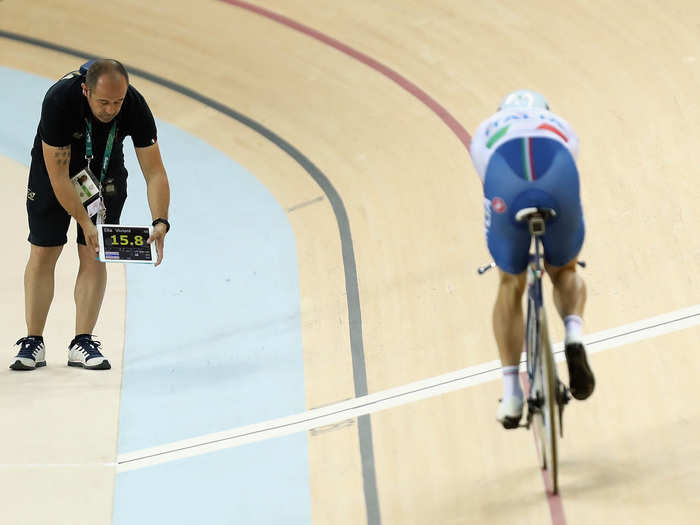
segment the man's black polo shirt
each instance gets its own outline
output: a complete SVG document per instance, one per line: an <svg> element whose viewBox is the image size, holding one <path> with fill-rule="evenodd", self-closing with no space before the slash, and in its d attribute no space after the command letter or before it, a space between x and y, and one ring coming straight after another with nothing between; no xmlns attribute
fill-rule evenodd
<svg viewBox="0 0 700 525"><path fill-rule="evenodd" d="M121 110L112 122L105 124L93 116L80 84L86 81L84 76L76 75L58 81L47 92L42 105L41 118L32 150L32 158L35 163L39 162L46 172L41 143L56 147L71 145L70 176L74 175L85 167L85 135L86 129L85 118L89 118L92 124L93 158L90 166L93 173L99 178L108 134L113 122L117 122L117 133L108 169L110 177L125 178L127 174L124 164L123 141L126 136L131 136L135 147L146 147L156 143L157 133L154 118L144 98L133 86L129 85Z"/></svg>

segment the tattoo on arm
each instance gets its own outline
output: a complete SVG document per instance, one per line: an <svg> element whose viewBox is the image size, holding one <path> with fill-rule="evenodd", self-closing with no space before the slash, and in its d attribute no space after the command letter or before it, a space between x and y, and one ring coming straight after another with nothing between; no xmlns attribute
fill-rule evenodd
<svg viewBox="0 0 700 525"><path fill-rule="evenodd" d="M70 150L71 146L70 145L62 147L59 147L55 153L55 158L59 166L66 166L69 164L71 151Z"/></svg>

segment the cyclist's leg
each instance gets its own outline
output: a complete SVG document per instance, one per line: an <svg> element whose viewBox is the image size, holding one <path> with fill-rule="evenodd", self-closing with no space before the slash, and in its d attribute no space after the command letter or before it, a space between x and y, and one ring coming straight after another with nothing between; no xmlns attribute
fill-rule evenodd
<svg viewBox="0 0 700 525"><path fill-rule="evenodd" d="M593 392L595 380L587 360L582 338L583 315L586 299L586 284L576 270L576 265L585 235L585 226L579 192L579 179L575 164L570 154L562 147L554 156L547 174L538 183L538 188L552 196L557 203L557 218L547 224L543 242L545 257L545 268L553 283L554 302L566 328L565 351L569 370L570 388L573 396L578 399L586 399Z"/></svg>
<svg viewBox="0 0 700 525"><path fill-rule="evenodd" d="M493 155L486 172L484 188L486 219L486 232L488 248L500 272L499 287L493 314L493 326L501 360L504 367L518 364L523 345L524 329L522 306L522 295L525 288L525 272L529 259L529 252L531 237L526 225L518 223L514 220L514 214L519 208L520 197L530 189L531 183L523 178L516 169L522 166L522 150L520 138L503 144Z"/></svg>
<svg viewBox="0 0 700 525"><path fill-rule="evenodd" d="M522 303L522 297L526 284L526 273L512 274L499 270L499 285L492 316L493 330L496 341L502 368L503 382L503 394L497 409L497 420L507 429L518 428L522 414L524 402L524 396L519 377L519 362L524 343L524 319Z"/></svg>
<svg viewBox="0 0 700 525"><path fill-rule="evenodd" d="M535 145L550 154L548 169L534 185L540 191L547 195L555 205L557 217L547 223L543 241L545 256L545 268L551 279L554 286L554 302L559 313L563 319L570 315L582 316L586 297L585 283L576 270L576 265L585 235L585 227L580 199L578 173L573 159L568 151L562 146L551 141L538 141Z"/></svg>
<svg viewBox="0 0 700 525"><path fill-rule="evenodd" d="M525 272L515 275L499 270L499 286L492 317L493 328L502 367L503 381L503 394L497 410L497 420L501 422L506 429L518 428L522 413L524 396L519 377L519 364L521 352L524 344L524 318L522 304L522 296L526 283L526 276Z"/></svg>
<svg viewBox="0 0 700 525"><path fill-rule="evenodd" d="M518 366L523 346L524 334L524 325L522 305L522 297L526 282L525 271L528 261L530 238L527 228L515 222L513 218L513 201L529 184L513 170L512 166L518 163L509 162L507 155L514 153L507 148L503 152L500 148L491 158L486 174L484 187L485 223L488 248L499 270L499 286L493 310L493 329L503 369L503 397L497 411L497 419L507 428L517 428L522 412L523 394L519 379ZM513 148L515 153L521 150Z"/></svg>
<svg viewBox="0 0 700 525"><path fill-rule="evenodd" d="M582 317L586 299L586 289L585 282L577 272L576 267L577 257L565 265L558 267L547 264L545 266L554 286L553 294L555 303L566 328L565 351L569 373L569 384L572 395L577 399L582 400L588 398L593 392L595 385L595 378L588 362L582 338L583 321Z"/></svg>
<svg viewBox="0 0 700 525"><path fill-rule="evenodd" d="M566 264L562 266L553 266L545 261L545 268L553 284L553 294L554 302L558 312L562 319L572 315L582 317L584 310L586 299L586 287L585 282L581 276L577 271L577 265L578 257L575 257Z"/></svg>
<svg viewBox="0 0 700 525"><path fill-rule="evenodd" d="M526 226L515 222L513 204L519 195L530 186L513 168L523 164L517 157L522 152L517 139L503 145L493 154L486 172L484 185L485 225L488 248L499 270L499 287L493 313L493 327L501 361L503 366L512 366L518 364L523 345L524 328L521 298L525 287L525 271L529 258L530 236Z"/></svg>
<svg viewBox="0 0 700 525"><path fill-rule="evenodd" d="M502 366L515 366L519 364L524 342L524 317L522 303L522 297L526 284L526 276L525 272L515 275L499 270L499 286L493 310L493 329Z"/></svg>

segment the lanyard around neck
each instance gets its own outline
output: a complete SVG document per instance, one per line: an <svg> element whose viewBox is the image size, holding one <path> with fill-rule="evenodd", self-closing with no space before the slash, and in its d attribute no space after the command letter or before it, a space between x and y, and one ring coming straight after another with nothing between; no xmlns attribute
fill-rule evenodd
<svg viewBox="0 0 700 525"><path fill-rule="evenodd" d="M115 120L112 125L108 136L99 180L101 185L106 174L111 155L117 128ZM86 118L85 120L86 124L86 153L85 157L88 161L88 165L93 157L92 136L91 138L92 128L91 121Z"/></svg>

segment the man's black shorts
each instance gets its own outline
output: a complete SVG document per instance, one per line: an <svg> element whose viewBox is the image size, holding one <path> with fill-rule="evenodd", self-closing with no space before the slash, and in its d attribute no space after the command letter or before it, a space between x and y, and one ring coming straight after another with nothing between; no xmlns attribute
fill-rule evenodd
<svg viewBox="0 0 700 525"><path fill-rule="evenodd" d="M67 234L71 217L61 205L55 195L45 168L42 163L32 159L30 169L26 204L30 231L28 240L31 244L43 247L61 246L67 243ZM108 171L107 177L114 177L116 186L116 194L111 197L105 196L106 214L105 224L118 224L127 195L126 171L122 166ZM82 229L78 224L77 229L77 242L82 245L86 244Z"/></svg>

